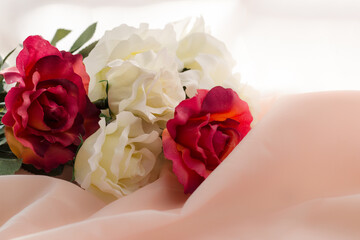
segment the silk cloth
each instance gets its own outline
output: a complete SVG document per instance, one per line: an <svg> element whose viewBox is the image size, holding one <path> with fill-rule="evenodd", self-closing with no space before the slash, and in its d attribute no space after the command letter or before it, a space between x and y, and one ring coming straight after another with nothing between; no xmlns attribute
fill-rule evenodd
<svg viewBox="0 0 360 240"><path fill-rule="evenodd" d="M103 202L74 184L63 180L44 176L24 175L0 176L0 239L170 239L349 239L360 239L360 92L355 91L337 92L309 93L282 97L272 105L268 111L244 139L224 161L200 186L192 195L185 195L181 186L172 172L169 164L164 167L158 180L128 196L108 204Z"/></svg>

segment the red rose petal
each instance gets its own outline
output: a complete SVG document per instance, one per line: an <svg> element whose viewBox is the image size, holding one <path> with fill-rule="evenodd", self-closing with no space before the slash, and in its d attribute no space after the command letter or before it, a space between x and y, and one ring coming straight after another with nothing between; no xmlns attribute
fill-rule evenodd
<svg viewBox="0 0 360 240"><path fill-rule="evenodd" d="M19 72L23 77L29 74L35 64L42 58L49 56L61 56L60 51L56 47L52 46L49 42L45 40L40 36L29 36L23 43L23 50L19 54L16 60L16 65Z"/></svg>
<svg viewBox="0 0 360 240"><path fill-rule="evenodd" d="M165 128L162 135L163 145L163 149L165 157L173 162L173 170L179 181L184 187L184 193L191 193L203 182L204 178L200 176L195 172L187 168L183 162L181 157L181 153L177 149L177 145L168 132Z"/></svg>
<svg viewBox="0 0 360 240"><path fill-rule="evenodd" d="M222 130L225 134L229 136L229 139L222 153L221 152L220 160L223 161L231 152L239 143L242 139L242 137L236 129L229 129L231 128Z"/></svg>
<svg viewBox="0 0 360 240"><path fill-rule="evenodd" d="M78 145L80 144L80 141L79 136L81 135L83 136L85 131L83 127L82 126L83 121L81 116L79 113L72 128L67 131L63 132L57 132L51 129L50 131L40 131L35 129L29 128L25 129L28 134L35 135L41 137L43 137L47 142L52 143L58 143L65 147L67 147L73 144Z"/></svg>
<svg viewBox="0 0 360 240"><path fill-rule="evenodd" d="M4 78L6 83L9 84L15 83L16 82L23 83L23 79L21 75L16 67L12 67L5 69L1 71L0 70L0 75L3 75Z"/></svg>
<svg viewBox="0 0 360 240"><path fill-rule="evenodd" d="M73 83L64 79L58 79L56 80L49 80L43 81L37 86L40 88L45 88L46 92L39 97L39 103L43 106L45 113L45 119L51 120L56 115L52 114L57 111L64 112L63 117L62 124L52 124L48 125L54 130L59 131L64 131L70 128L74 123L75 118L80 111L77 104L73 104L79 101L76 94L77 90L77 86ZM55 87L49 87L53 85Z"/></svg>
<svg viewBox="0 0 360 240"><path fill-rule="evenodd" d="M87 103L86 108L83 113L82 115L84 119L84 122L83 122L85 133L83 134L83 138L84 140L95 132L99 127L99 123L98 125L99 119L100 111L95 105L90 102L89 98L87 98L86 101Z"/></svg>
<svg viewBox="0 0 360 240"><path fill-rule="evenodd" d="M28 122L28 112L27 114L28 109L31 104L30 94L31 96L32 92L30 91L24 91L21 96L22 102L21 106L18 107L16 111L15 111L17 115L21 118L21 124L24 129L27 126Z"/></svg>
<svg viewBox="0 0 360 240"><path fill-rule="evenodd" d="M174 118L168 121L167 124L167 128L171 136L175 139L176 137L176 127L179 125L184 125L189 119L189 118L199 114L201 107L202 102L205 97L208 90L198 90L198 94L194 97L189 99L183 100L175 109L175 111Z"/></svg>
<svg viewBox="0 0 360 240"><path fill-rule="evenodd" d="M201 111L203 114L207 113L211 113L211 117L210 121L224 121L230 118L244 118L251 122L253 120L247 103L241 100L237 94L231 89L226 89L218 86L211 89L204 99Z"/></svg>
<svg viewBox="0 0 360 240"><path fill-rule="evenodd" d="M214 149L213 142L212 140L216 132L217 126L215 125L207 125L203 127L202 126L200 131L201 135L200 139L199 139L198 143L201 148L205 149L211 153L212 154L216 154Z"/></svg>
<svg viewBox="0 0 360 240"><path fill-rule="evenodd" d="M204 160L207 169L212 170L214 170L221 162L219 158L220 154L224 149L228 139L228 136L219 131L217 131L217 125L206 125L208 126L202 128L201 131L201 137L199 142L199 146L203 148L207 157Z"/></svg>
<svg viewBox="0 0 360 240"><path fill-rule="evenodd" d="M78 99L77 104L73 104L78 106L80 112L83 112L86 107L86 103L84 100L87 96L82 81L81 77L74 72L71 62L66 61L56 56L49 56L38 61L36 65L39 72L41 72L41 81L38 85L39 88L46 88L57 85L57 84L63 86L67 89L69 95L72 95ZM70 87L76 89L71 91L70 92ZM55 68L52 66L58 66Z"/></svg>
<svg viewBox="0 0 360 240"><path fill-rule="evenodd" d="M218 86L211 89L207 94L203 101L202 107L201 108L201 112L204 113L218 113L229 112L233 108L234 102L237 96L232 89L226 89L222 87Z"/></svg>
<svg viewBox="0 0 360 240"><path fill-rule="evenodd" d="M215 152L217 156L220 156L221 153L225 148L228 143L228 141L230 137L222 132L223 131L216 131L213 138L212 139L212 143L214 147Z"/></svg>
<svg viewBox="0 0 360 240"><path fill-rule="evenodd" d="M82 55L79 54L73 55L70 53L65 51L61 51L62 55L64 60L71 62L73 67L74 72L81 77L84 88L86 92L87 95L88 91L88 88L90 80L90 78L86 71L85 66L83 62L83 58Z"/></svg>
<svg viewBox="0 0 360 240"><path fill-rule="evenodd" d="M200 147L199 147L198 143L201 136L200 129L208 123L206 119L210 118L205 116L204 119L199 120L199 119L192 120L188 122L185 126L178 126L177 129L177 135L175 139L176 142L185 147L195 150L194 153L197 155L194 157L198 157L204 159L206 158L206 156L204 150Z"/></svg>
<svg viewBox="0 0 360 240"><path fill-rule="evenodd" d="M47 88L46 91L46 92L51 93L53 94L53 98L56 99L57 102L61 104L61 103L65 102L65 100L68 94L67 90L64 87L64 85L58 85L56 86Z"/></svg>
<svg viewBox="0 0 360 240"><path fill-rule="evenodd" d="M18 97L21 96L24 90L23 88L14 87L10 89L5 98L5 103L7 111L2 119L2 121L5 125L9 126L13 126L15 123L16 117L12 115L16 114L16 112L13 112L13 109L16 109L16 106L21 104L22 102L21 98Z"/></svg>
<svg viewBox="0 0 360 240"><path fill-rule="evenodd" d="M43 169L44 171L49 172L53 169L57 167L61 164L65 164L66 163L74 158L75 154L74 152L58 144L52 144L48 149L48 150L44 156L45 157L40 157L33 152L29 151L24 152L22 155L23 162L27 164L31 164L35 166L35 167L39 169Z"/></svg>
<svg viewBox="0 0 360 240"><path fill-rule="evenodd" d="M182 153L182 157L183 161L188 168L194 171L199 175L205 178L207 178L210 173L207 169L204 162L198 159L191 156L190 151L188 148L184 148L178 144L177 145L178 150Z"/></svg>
<svg viewBox="0 0 360 240"><path fill-rule="evenodd" d="M42 106L41 106L37 100L34 100L29 108L28 113L31 117L30 119L29 117L28 125L33 128L38 130L45 131L49 131L50 129L44 122L44 114Z"/></svg>
<svg viewBox="0 0 360 240"><path fill-rule="evenodd" d="M51 145L49 142L45 141L44 137L40 136L37 136L28 131L16 131L16 128L14 128L14 135L17 140L25 147L29 148L35 152L35 153L41 157L43 157L50 146Z"/></svg>

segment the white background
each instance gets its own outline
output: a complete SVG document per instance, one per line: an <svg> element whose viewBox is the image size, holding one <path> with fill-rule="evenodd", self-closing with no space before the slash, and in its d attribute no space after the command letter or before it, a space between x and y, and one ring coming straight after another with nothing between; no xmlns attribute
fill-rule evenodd
<svg viewBox="0 0 360 240"><path fill-rule="evenodd" d="M169 1L161 0L127 0L123 1L109 0L64 0L60 1L42 0L0 0L0 54L3 56L29 35L39 34L50 40L57 28L66 28L74 30L69 37L58 45L61 49L67 50L78 35L90 24L97 21L98 27L95 38L99 38L105 31L124 23L135 26L142 22L148 22L152 28L162 28L166 23L192 16L203 16L213 35L225 42L228 48L237 62L237 67L233 70L241 73L243 81L262 91L301 92L331 90L360 90L360 1L348 0L207 0L190 1L174 0Z"/></svg>

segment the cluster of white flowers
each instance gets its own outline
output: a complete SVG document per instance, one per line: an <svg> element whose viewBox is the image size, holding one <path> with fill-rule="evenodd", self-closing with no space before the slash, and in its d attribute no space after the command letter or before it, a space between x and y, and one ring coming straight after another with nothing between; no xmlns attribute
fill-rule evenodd
<svg viewBox="0 0 360 240"><path fill-rule="evenodd" d="M86 69L90 76L89 95L90 100L94 101L108 97L108 104L114 120L106 126L105 120L101 120L99 130L85 141L78 154L75 163L75 179L83 188L90 189L108 197L112 195L116 197L124 196L144 185L154 178L149 176L158 174L157 162L162 151L160 134L167 121L173 117L175 107L188 96L193 97L198 89L210 89L216 86L230 87L241 94L240 82L232 72L234 61L223 43L206 32L203 19L199 18L194 22L190 19L166 25L164 29L149 29L148 24L142 24L137 28L122 25L105 33L96 46L85 61ZM108 93L106 90L108 83Z"/></svg>

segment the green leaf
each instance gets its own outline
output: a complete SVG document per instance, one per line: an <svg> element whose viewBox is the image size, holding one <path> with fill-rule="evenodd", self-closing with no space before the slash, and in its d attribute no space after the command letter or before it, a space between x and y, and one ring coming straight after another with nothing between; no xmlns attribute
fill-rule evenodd
<svg viewBox="0 0 360 240"><path fill-rule="evenodd" d="M186 86L183 86L183 91L184 89L186 99L189 99L188 95L186 93Z"/></svg>
<svg viewBox="0 0 360 240"><path fill-rule="evenodd" d="M62 29L57 29L57 30L50 43L52 44L50 45L56 46L57 43L68 35L71 31L72 30Z"/></svg>
<svg viewBox="0 0 360 240"><path fill-rule="evenodd" d="M6 144L2 145L1 144L0 156L1 156L0 158L3 159L14 159L18 158L11 152L11 150L6 149L8 146L7 142Z"/></svg>
<svg viewBox="0 0 360 240"><path fill-rule="evenodd" d="M16 46L14 49L9 52L1 62L0 65L0 70L2 67L5 63L8 58L16 49Z"/></svg>
<svg viewBox="0 0 360 240"><path fill-rule="evenodd" d="M99 83L104 82L106 82L106 93L108 96L109 85L108 80L100 80Z"/></svg>
<svg viewBox="0 0 360 240"><path fill-rule="evenodd" d="M77 50L81 48L85 43L91 39L94 34L96 29L97 23L94 23L88 27L79 37L75 42L70 49L70 52L73 53Z"/></svg>
<svg viewBox="0 0 360 240"><path fill-rule="evenodd" d="M0 161L0 175L8 175L13 174L18 170L20 169L22 162L22 160L20 159L10 159L2 158L1 156Z"/></svg>
<svg viewBox="0 0 360 240"><path fill-rule="evenodd" d="M71 182L74 182L75 180L75 170L74 166L76 158L76 156L84 142L84 140L81 134L77 137L80 139L80 143L77 148L76 153L73 159L74 160L68 161L66 165L68 165L72 167L72 175Z"/></svg>
<svg viewBox="0 0 360 240"><path fill-rule="evenodd" d="M5 143L0 143L0 158L16 158L16 157L12 152L10 149L10 148L6 141ZM5 133L5 129L3 124L1 122L2 129L1 127L0 139L6 139Z"/></svg>
<svg viewBox="0 0 360 240"><path fill-rule="evenodd" d="M108 99L106 98L104 99L99 99L93 102L92 103L99 109L103 109L101 110L109 108L108 103Z"/></svg>
<svg viewBox="0 0 360 240"><path fill-rule="evenodd" d="M3 82L4 78L3 75L0 75L0 91L4 91L4 80Z"/></svg>
<svg viewBox="0 0 360 240"><path fill-rule="evenodd" d="M79 50L79 54L80 54L84 57L82 58L86 58L96 45L98 42L98 40L97 40L81 50L80 52Z"/></svg>
<svg viewBox="0 0 360 240"><path fill-rule="evenodd" d="M84 140L81 134L77 137L80 139L80 143L77 148L76 152L76 156L77 154L78 152L82 146L84 142ZM74 166L75 158L77 157L75 156L72 162L72 166Z"/></svg>
<svg viewBox="0 0 360 240"><path fill-rule="evenodd" d="M107 109L109 108L108 101L108 96L105 97L107 98L103 99L99 99L93 102L92 103L99 109ZM109 86L108 81L109 80L100 80L99 83L106 82L106 88L105 86L106 94L107 95L108 95Z"/></svg>
<svg viewBox="0 0 360 240"><path fill-rule="evenodd" d="M3 90L1 91L0 92L0 104L2 104L5 100L5 96L6 98L7 92Z"/></svg>
<svg viewBox="0 0 360 240"><path fill-rule="evenodd" d="M190 68L182 68L184 69L180 72L185 72L191 70Z"/></svg>
<svg viewBox="0 0 360 240"><path fill-rule="evenodd" d="M99 117L101 118L105 118L106 124L107 126L112 120L111 115L110 117L102 113L101 113Z"/></svg>
<svg viewBox="0 0 360 240"><path fill-rule="evenodd" d="M0 141L0 146L6 144L7 143L7 139L3 136L1 136Z"/></svg>

